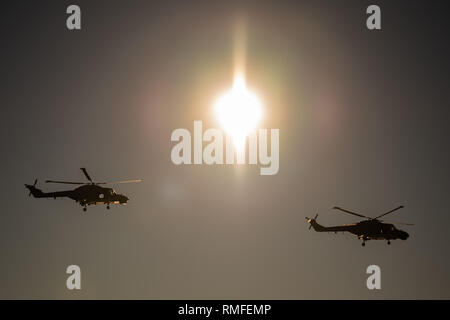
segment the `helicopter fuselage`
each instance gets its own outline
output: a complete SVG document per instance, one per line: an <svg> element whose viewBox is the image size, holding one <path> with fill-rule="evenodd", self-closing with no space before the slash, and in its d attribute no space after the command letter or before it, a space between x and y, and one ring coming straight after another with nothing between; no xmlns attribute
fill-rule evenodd
<svg viewBox="0 0 450 320"><path fill-rule="evenodd" d="M129 199L125 196L121 194L117 194L112 188L108 188L102 187L95 185L83 185L71 191L72 195L68 197L78 202L83 206L87 205L106 204L126 204Z"/></svg>
<svg viewBox="0 0 450 320"><path fill-rule="evenodd" d="M365 241L368 240L393 240L398 239L405 240L409 237L408 233L402 230L397 229L393 224L385 223L381 222L377 220L368 220L359 222L354 224L350 224L338 226L325 227L317 223L315 219L309 219L308 221L316 232L347 232L351 233L355 235L360 239Z"/></svg>
<svg viewBox="0 0 450 320"><path fill-rule="evenodd" d="M37 198L55 198L66 197L72 199L76 201L82 206L102 204L122 204L124 205L128 202L129 198L122 194L118 194L111 188L100 187L100 186L93 184L86 184L71 190L52 192L43 192L35 187L31 185L26 185L32 195Z"/></svg>
<svg viewBox="0 0 450 320"><path fill-rule="evenodd" d="M32 195L36 198L55 198L66 197L74 200L83 206L83 211L86 211L86 207L89 205L106 204L108 210L110 208L110 204L120 204L124 205L128 202L129 198L124 195L116 193L112 188L102 187L100 185L110 184L139 182L143 181L141 179L117 181L113 182L94 182L84 167L80 168L88 181L88 183L68 181L45 180L46 183L57 183L62 184L81 185L73 190L50 192L44 192L36 187L37 180L36 178L33 185L25 184L25 186L29 191L29 195Z"/></svg>

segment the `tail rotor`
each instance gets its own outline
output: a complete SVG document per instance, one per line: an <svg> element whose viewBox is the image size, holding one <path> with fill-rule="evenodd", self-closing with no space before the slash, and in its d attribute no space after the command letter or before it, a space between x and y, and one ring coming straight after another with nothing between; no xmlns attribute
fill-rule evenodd
<svg viewBox="0 0 450 320"><path fill-rule="evenodd" d="M305 217L305 218L310 225L308 229L311 229L312 225L312 222L316 220L318 216L318 214L316 214L314 218L310 219L312 218Z"/></svg>
<svg viewBox="0 0 450 320"><path fill-rule="evenodd" d="M32 194L32 188L35 188L36 185L38 180L36 178L33 184L34 185L29 185L25 184L26 188L28 188L30 192L29 191L29 196L33 195Z"/></svg>

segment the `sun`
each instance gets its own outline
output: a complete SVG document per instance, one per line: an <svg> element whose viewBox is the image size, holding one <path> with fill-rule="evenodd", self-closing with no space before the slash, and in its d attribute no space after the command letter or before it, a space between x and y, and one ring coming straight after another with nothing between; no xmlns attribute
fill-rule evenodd
<svg viewBox="0 0 450 320"><path fill-rule="evenodd" d="M262 117L262 104L258 96L247 88L245 78L241 72L235 75L232 89L219 97L215 104L215 111L217 119L227 134L231 136L234 144L238 152L244 151L247 136L255 129Z"/></svg>

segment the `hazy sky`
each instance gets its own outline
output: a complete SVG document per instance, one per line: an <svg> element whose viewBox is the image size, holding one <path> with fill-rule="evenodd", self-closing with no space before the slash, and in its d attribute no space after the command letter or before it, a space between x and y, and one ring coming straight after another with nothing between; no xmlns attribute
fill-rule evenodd
<svg viewBox="0 0 450 320"><path fill-rule="evenodd" d="M1 111L2 169L0 224L0 298L243 299L371 299L450 298L449 214L449 86L450 56L448 15L439 1L376 1L382 9L382 31L370 31L365 27L366 7L374 1L261 1L207 1L15 1L1 9ZM193 120L202 120L205 128L217 126L211 111L216 95L231 86L233 71L233 25L242 18L247 24L247 83L258 91L264 103L263 128L280 128L280 169L277 175L261 176L256 166L176 166L170 161L171 132L178 127L193 130ZM114 186L116 190L130 197L129 205L107 209L103 206L89 207L86 214L74 200L30 199L23 185L39 179L38 186L45 191L67 189L65 185L45 185L44 180L83 180L81 167L85 166L95 180L144 179L144 183ZM308 228L304 218L319 213L318 222L327 226L356 222L358 218L339 214L330 209L336 205L374 217L401 204L406 207L389 218L416 224L412 227L398 226L411 234L407 241L369 241L364 249L354 235L316 233ZM76 2L82 10L82 31L67 31L65 7ZM82 290L77 292L66 290L66 266L74 264L82 267ZM382 290L375 292L366 289L366 268L373 263L382 267Z"/></svg>

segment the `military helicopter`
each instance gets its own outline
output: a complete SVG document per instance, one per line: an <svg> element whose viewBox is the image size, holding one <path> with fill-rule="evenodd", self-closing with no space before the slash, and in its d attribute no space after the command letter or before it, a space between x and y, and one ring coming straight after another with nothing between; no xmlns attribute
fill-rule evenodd
<svg viewBox="0 0 450 320"><path fill-rule="evenodd" d="M44 192L36 187L37 179L35 180L33 185L24 184L29 191L29 196L33 195L36 198L53 198L66 197L74 200L83 206L83 211L86 211L88 205L106 204L106 208L109 209L111 204L120 204L124 205L128 202L129 198L122 194L118 194L111 188L102 187L98 185L111 184L117 184L126 183L141 182L141 179L110 182L94 182L87 172L86 168L80 168L89 182L88 183L82 182L57 181L49 180L44 181L47 183L54 183L65 184L82 185L72 190L52 192Z"/></svg>
<svg viewBox="0 0 450 320"><path fill-rule="evenodd" d="M365 242L369 240L387 240L387 244L389 245L391 240L399 239L406 240L410 235L406 232L398 229L391 223L407 225L413 225L413 224L397 222L387 223L383 223L388 221L379 220L379 218L405 207L400 205L399 207L395 208L374 218L369 217L338 207L332 207L336 210L367 219L354 224L338 226L325 227L317 223L316 221L318 214L313 218L304 217L310 225L309 230L312 226L316 232L349 232L356 235L362 241L362 246L365 246Z"/></svg>

